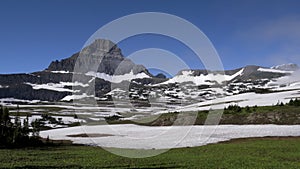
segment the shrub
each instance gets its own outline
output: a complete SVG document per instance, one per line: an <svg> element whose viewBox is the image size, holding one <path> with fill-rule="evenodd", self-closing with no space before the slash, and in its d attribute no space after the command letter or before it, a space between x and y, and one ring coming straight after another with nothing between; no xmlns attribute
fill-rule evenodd
<svg viewBox="0 0 300 169"><path fill-rule="evenodd" d="M299 100L296 98L295 100L291 99L288 104L290 106L300 106L300 100Z"/></svg>
<svg viewBox="0 0 300 169"><path fill-rule="evenodd" d="M225 113L230 114L235 113L239 113L243 110L242 109L240 106L236 105L229 105L228 107L224 109L224 113L227 114Z"/></svg>

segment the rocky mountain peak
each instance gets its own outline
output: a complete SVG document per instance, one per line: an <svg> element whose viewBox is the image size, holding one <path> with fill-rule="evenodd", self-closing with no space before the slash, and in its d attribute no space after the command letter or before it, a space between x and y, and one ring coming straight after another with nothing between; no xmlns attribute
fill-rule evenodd
<svg viewBox="0 0 300 169"><path fill-rule="evenodd" d="M85 73L91 71L93 71L101 73L105 73L111 75L119 75L126 74L132 72L135 74L142 72L150 75L145 67L141 65L137 65L129 59L125 58L116 44L109 40L101 39L96 39L95 41L83 48L80 52L76 53L70 57L59 61L53 61L46 70L49 71L66 71L73 72L77 62L77 68L79 67L80 72Z"/></svg>
<svg viewBox="0 0 300 169"><path fill-rule="evenodd" d="M121 52L121 50L116 44L109 40L103 39L97 39L85 47L80 51L80 56L83 57L92 57L97 59L108 58L113 58L121 60L125 59Z"/></svg>
<svg viewBox="0 0 300 169"><path fill-rule="evenodd" d="M112 48L116 46L116 44L109 40L103 39L97 39L89 46L94 46L96 48L100 50L103 50L105 52L109 52Z"/></svg>

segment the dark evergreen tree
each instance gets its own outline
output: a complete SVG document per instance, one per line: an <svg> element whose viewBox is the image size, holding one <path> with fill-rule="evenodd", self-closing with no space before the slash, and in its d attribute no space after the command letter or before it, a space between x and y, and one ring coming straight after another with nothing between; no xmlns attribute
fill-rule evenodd
<svg viewBox="0 0 300 169"><path fill-rule="evenodd" d="M16 115L13 119L13 123L11 122L12 120L9 115L9 111L7 107L0 106L0 147L19 147L26 146L38 143L40 144L39 138L35 137L29 137L31 131L34 136L38 136L39 129L35 128L37 127L32 127L32 131L30 129L29 124L29 120L28 114L24 120L23 119L23 124L20 119L19 113L18 111Z"/></svg>

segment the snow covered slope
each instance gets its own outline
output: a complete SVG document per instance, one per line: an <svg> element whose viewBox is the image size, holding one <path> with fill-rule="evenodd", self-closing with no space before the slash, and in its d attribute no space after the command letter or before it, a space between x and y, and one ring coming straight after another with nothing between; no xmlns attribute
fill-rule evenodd
<svg viewBox="0 0 300 169"><path fill-rule="evenodd" d="M75 143L105 147L127 148L138 149L164 149L184 147L192 147L225 141L236 138L258 137L275 136L300 136L300 125L295 125L291 126L285 125L229 125L207 126L168 126L152 127L133 125L99 125L97 126L82 126L69 128L48 130L40 133L41 137L57 140L71 140ZM82 134L92 135L90 137L73 137Z"/></svg>

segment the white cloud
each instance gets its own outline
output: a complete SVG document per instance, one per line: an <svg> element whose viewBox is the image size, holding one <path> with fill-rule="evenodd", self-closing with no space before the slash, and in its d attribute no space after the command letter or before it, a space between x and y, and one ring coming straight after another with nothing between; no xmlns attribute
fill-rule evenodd
<svg viewBox="0 0 300 169"><path fill-rule="evenodd" d="M300 64L300 16L291 16L287 17L283 17L254 24L253 26L241 31L237 32L236 36L249 48L253 49L257 52L256 54L266 57L269 63L273 65L287 63L295 63Z"/></svg>
<svg viewBox="0 0 300 169"><path fill-rule="evenodd" d="M239 36L243 38L246 38L251 40L255 39L260 40L267 42L275 41L279 40L280 41L284 40L291 41L295 41L300 42L300 17L296 16L293 16L289 17L284 17L273 20L266 21L264 22L260 22L250 27L245 31L242 31L238 32Z"/></svg>

